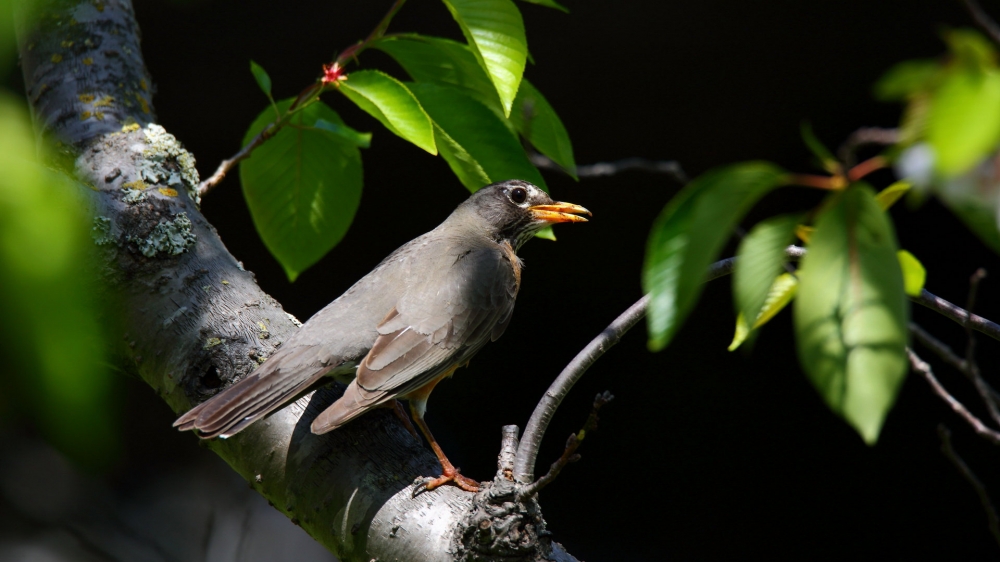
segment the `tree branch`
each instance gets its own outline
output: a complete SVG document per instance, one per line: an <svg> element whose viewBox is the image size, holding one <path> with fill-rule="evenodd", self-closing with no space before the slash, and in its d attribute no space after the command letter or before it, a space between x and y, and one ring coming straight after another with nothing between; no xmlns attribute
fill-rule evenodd
<svg viewBox="0 0 1000 562"><path fill-rule="evenodd" d="M627 171L636 170L669 175L679 183L684 184L690 181L677 161L656 161L639 158L627 158L621 160L577 166L575 170L576 177L587 178L610 176ZM536 152L529 152L529 158L536 167L564 172L563 168L546 156Z"/></svg>
<svg viewBox="0 0 1000 562"><path fill-rule="evenodd" d="M1000 546L1000 521L985 486L953 448L951 437L951 433L944 424L939 424L938 433L942 446L942 453L949 459L959 472L974 489L987 516L990 533Z"/></svg>
<svg viewBox="0 0 1000 562"><path fill-rule="evenodd" d="M514 472L515 479L520 483L527 484L534 480L534 470L541 441L556 410L572 387L593 364L611 347L618 343L624 335L629 330L645 316L649 300L649 295L645 295L617 318L572 359L550 386L537 405L530 418L519 446ZM706 282L730 274L737 259L733 257L712 263L706 275ZM786 250L786 255L792 259L797 259L805 255L805 249L795 246L789 246Z"/></svg>
<svg viewBox="0 0 1000 562"><path fill-rule="evenodd" d="M910 297L910 300L933 310L963 326L967 326L992 338L1000 341L1000 325L989 320L969 312L935 295L924 289L918 297Z"/></svg>
<svg viewBox="0 0 1000 562"><path fill-rule="evenodd" d="M1000 433L990 428L971 412L944 388L934 375L931 367L918 356L908 347L907 354L912 368L926 380L934 392L951 407L953 411L965 420L974 430L978 434L995 445L1000 445Z"/></svg>
<svg viewBox="0 0 1000 562"><path fill-rule="evenodd" d="M994 42L1000 44L1000 27L981 7L976 0L963 0L963 3L977 25L989 35Z"/></svg>

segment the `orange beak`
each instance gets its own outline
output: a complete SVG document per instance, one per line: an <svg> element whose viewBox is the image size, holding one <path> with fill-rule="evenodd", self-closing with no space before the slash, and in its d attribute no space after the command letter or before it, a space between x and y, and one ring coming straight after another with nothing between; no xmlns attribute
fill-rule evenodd
<svg viewBox="0 0 1000 562"><path fill-rule="evenodd" d="M592 217L592 213L582 206L564 202L556 202L548 205L537 205L529 207L528 210L534 219L552 223L575 222L587 222L588 219L578 215L585 214Z"/></svg>

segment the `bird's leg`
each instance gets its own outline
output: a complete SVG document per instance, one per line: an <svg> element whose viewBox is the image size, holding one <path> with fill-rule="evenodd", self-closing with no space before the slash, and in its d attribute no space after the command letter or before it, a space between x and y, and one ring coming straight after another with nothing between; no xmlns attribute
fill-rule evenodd
<svg viewBox="0 0 1000 562"><path fill-rule="evenodd" d="M466 491L479 492L479 483L473 479L461 475L458 469L454 467L434 438L427 425L416 409L415 405L411 401L410 406L413 420L424 434L442 467L442 475L424 484L424 489L429 491L449 482L454 482L457 486Z"/></svg>
<svg viewBox="0 0 1000 562"><path fill-rule="evenodd" d="M420 436L411 421L409 416L399 400L392 399L391 402L391 406L395 414L414 438L420 441Z"/></svg>

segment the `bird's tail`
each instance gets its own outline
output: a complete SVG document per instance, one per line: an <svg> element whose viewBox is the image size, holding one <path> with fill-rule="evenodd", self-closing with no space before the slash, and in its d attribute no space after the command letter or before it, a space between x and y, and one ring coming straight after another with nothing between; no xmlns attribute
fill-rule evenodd
<svg viewBox="0 0 1000 562"><path fill-rule="evenodd" d="M332 366L318 369L295 372L282 369L281 361L271 364L278 358L273 358L241 381L192 409L177 419L172 425L182 431L197 430L200 438L229 437L288 402L305 391L330 371Z"/></svg>

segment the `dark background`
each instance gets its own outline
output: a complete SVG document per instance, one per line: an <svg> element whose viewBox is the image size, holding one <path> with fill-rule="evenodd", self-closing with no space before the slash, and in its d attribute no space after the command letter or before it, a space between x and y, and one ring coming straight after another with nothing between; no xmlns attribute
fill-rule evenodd
<svg viewBox="0 0 1000 562"><path fill-rule="evenodd" d="M563 403L541 452L539 473L559 454L565 436L579 428L597 391L611 390L616 397L582 447L583 461L569 467L541 498L549 526L573 554L587 560L726 560L765 556L774 559L997 558L977 496L941 453L935 427L944 420L954 431L956 447L987 485L1000 491L1000 455L959 421L917 376L908 378L877 445L871 448L826 408L797 365L789 313L783 313L764 330L750 353L728 353L734 319L728 279L711 282L677 340L662 353L648 353L642 324L596 364ZM808 119L819 137L834 148L859 126L894 126L900 108L872 101L871 85L892 63L942 54L941 28L972 25L959 2L898 0L603 2L567 0L569 15L521 2L534 61L525 73L548 98L570 131L579 164L636 156L677 160L692 177L718 164L764 158L796 171L813 172L797 128ZM641 295L640 270L649 226L679 185L667 177L634 172L576 183L556 173L544 173L555 198L585 205L595 213L590 224L556 228L559 242L534 241L521 252L527 267L516 313L504 338L488 346L452 380L435 390L427 418L449 455L468 475L485 480L494 472L501 425L524 424L545 388L577 351ZM289 97L313 81L336 52L368 34L391 2L202 0L184 2L136 1L146 61L156 83L155 106L161 123L195 154L203 177L236 151L246 128L266 103L247 68L251 58L270 71L276 97ZM403 243L438 224L467 194L443 162L395 137L335 94L326 100L355 128L376 133L365 158L365 189L355 222L342 243L292 285L256 236L235 173L204 200L203 210L231 251L288 310L304 321ZM927 289L958 304L965 303L968 276L980 265L998 273L997 258L933 200L919 209L893 208L900 242L929 267ZM126 449L111 478L119 486L184 466L209 453L169 427L174 416L147 386L127 381ZM439 1L410 0L389 29L461 38L457 28ZM775 212L809 208L823 194L788 187L769 196L747 217L745 227ZM913 318L958 350L966 344L963 329L920 308ZM1000 317L995 278L986 278L976 311L994 319ZM938 377L971 405L975 400L962 376L935 362ZM980 341L983 373L996 382L997 341ZM360 63L405 76L381 53L367 52ZM879 187L893 178L885 171L871 179ZM986 2L985 7L1000 14L1000 2Z"/></svg>

